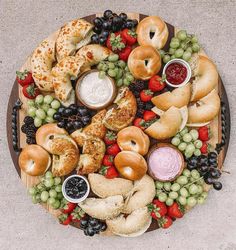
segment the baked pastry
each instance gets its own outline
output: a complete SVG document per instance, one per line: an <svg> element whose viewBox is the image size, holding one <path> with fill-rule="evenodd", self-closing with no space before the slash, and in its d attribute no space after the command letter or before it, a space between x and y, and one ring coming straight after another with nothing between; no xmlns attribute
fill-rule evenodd
<svg viewBox="0 0 236 250"><path fill-rule="evenodd" d="M77 147L76 147L74 143L72 143L69 136L66 136L62 137L58 137L54 138L51 142L50 153L53 154L52 168L52 172L54 176L64 176L68 174L73 171L76 167L79 159L79 151Z"/></svg>
<svg viewBox="0 0 236 250"><path fill-rule="evenodd" d="M79 57L71 56L67 56L69 57L65 57L58 63L56 65L52 70L53 80L53 85L56 97L65 105L63 106L68 106L73 103L75 102L75 95L71 82L71 77L77 78L79 74L84 63L84 59Z"/></svg>
<svg viewBox="0 0 236 250"><path fill-rule="evenodd" d="M116 156L114 160L114 163L117 169L122 176L127 179L132 180L138 180L142 178L145 174L147 170L147 164L144 158L139 154L135 152L131 151L120 151Z"/></svg>
<svg viewBox="0 0 236 250"><path fill-rule="evenodd" d="M78 20L73 20L67 23L61 28L58 36L56 40L56 52L57 60L59 61L63 59L65 57L75 55L76 51L83 46L89 43L91 37L93 33L92 31L93 25L83 19L76 19Z"/></svg>
<svg viewBox="0 0 236 250"><path fill-rule="evenodd" d="M180 127L182 123L182 117L181 113L179 109L175 107L171 107L165 112L161 116L159 120L155 122L145 130L145 133L152 137L156 139L160 139L160 140L169 138L173 136L178 132Z"/></svg>
<svg viewBox="0 0 236 250"><path fill-rule="evenodd" d="M157 108L162 110L165 111L167 110L172 106L179 108L180 108L189 104L190 99L191 95L191 84L189 83L181 87L177 88L170 92L170 91L164 93L156 96L151 99L152 102Z"/></svg>
<svg viewBox="0 0 236 250"><path fill-rule="evenodd" d="M21 152L19 156L18 162L21 169L23 171L27 174L32 176L36 176L43 175L51 165L51 158L47 151L42 148L41 146L31 144L33 145L27 145Z"/></svg>
<svg viewBox="0 0 236 250"><path fill-rule="evenodd" d="M208 122L212 120L216 117L219 112L220 108L220 98L215 89L214 89L206 96L201 99L196 103L193 104L188 107L188 124L197 123L204 123Z"/></svg>
<svg viewBox="0 0 236 250"><path fill-rule="evenodd" d="M131 214L126 217L124 214L121 214L117 217L113 219L106 220L106 224L107 224L109 230L116 235L117 235L125 237L136 237L143 234L149 227L152 221L150 214L146 206L133 211Z"/></svg>
<svg viewBox="0 0 236 250"><path fill-rule="evenodd" d="M149 45L144 45L146 46L139 46L132 50L132 51L129 56L128 61L128 67L133 76L138 79L147 80L151 78L153 76L158 73L161 67L161 58L159 52L153 47Z"/></svg>
<svg viewBox="0 0 236 250"><path fill-rule="evenodd" d="M128 127L127 127L118 132L117 137L117 142L121 150L132 151L136 152L142 155L144 155L148 153L150 142L149 137L139 128L135 126L130 126Z"/></svg>
<svg viewBox="0 0 236 250"><path fill-rule="evenodd" d="M119 215L124 205L124 201L122 196L121 195L117 195L115 196L111 196L104 199L98 198L88 198L84 201L78 203L78 206L82 208L84 212L91 216L92 217L102 220L110 219L114 218Z"/></svg>
<svg viewBox="0 0 236 250"><path fill-rule="evenodd" d="M130 124L133 120L135 116L137 110L137 106L136 99L131 91L126 87L121 87L123 88L120 88L117 96L113 103L117 105L118 106L112 108L108 110L104 118L103 122L106 127L111 130L118 131L124 128Z"/></svg>
<svg viewBox="0 0 236 250"><path fill-rule="evenodd" d="M159 17L157 16L149 16L140 21L138 25L136 30L137 36L137 38L139 45L150 45L154 47L156 49L160 49L164 47L167 41L169 33L168 30L166 23Z"/></svg>
<svg viewBox="0 0 236 250"><path fill-rule="evenodd" d="M154 198L156 194L156 191L154 181L150 176L146 175L144 175L141 179L134 182L134 186L133 188L127 196L126 200L125 201L125 205L122 211L124 213L129 214L133 212L135 210L139 208L145 207L147 204L151 203Z"/></svg>
<svg viewBox="0 0 236 250"><path fill-rule="evenodd" d="M88 178L91 189L95 194L101 198L105 198L110 196L119 195L126 196L126 194L132 190L133 186L133 185L132 181L121 178L117 178L109 179L100 174L92 173L88 175Z"/></svg>
<svg viewBox="0 0 236 250"><path fill-rule="evenodd" d="M205 56L201 55L196 55L192 57L190 62L190 66L192 70L193 77L195 77L195 78L192 83L192 92L191 101L194 102L202 98L207 95L217 86L218 82L218 73L215 65L210 59Z"/></svg>
<svg viewBox="0 0 236 250"><path fill-rule="evenodd" d="M32 75L36 85L42 91L47 91L51 92L54 90L53 85L53 78L51 72L53 64L56 60L55 55L55 41L48 39L43 40L34 51L31 58L31 65Z"/></svg>

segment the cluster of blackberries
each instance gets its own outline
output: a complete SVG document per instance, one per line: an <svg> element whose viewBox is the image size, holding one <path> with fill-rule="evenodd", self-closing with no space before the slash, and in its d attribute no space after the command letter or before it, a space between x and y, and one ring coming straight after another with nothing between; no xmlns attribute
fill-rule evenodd
<svg viewBox="0 0 236 250"><path fill-rule="evenodd" d="M216 180L219 179L221 175L221 171L218 169L216 168L218 167L217 156L218 156L216 152L211 152L207 155L201 155L197 157L195 156L192 157L187 159L187 168L190 170L196 169L199 171L200 175L204 177L204 180L207 184L212 185L215 190L221 190L222 188L222 183Z"/></svg>
<svg viewBox="0 0 236 250"><path fill-rule="evenodd" d="M36 144L36 137L35 139L36 132L38 128L36 127L35 127L34 123L34 119L32 117L28 116L26 116L23 121L23 125L21 126L21 130L25 135L26 133L26 143L29 144Z"/></svg>
<svg viewBox="0 0 236 250"><path fill-rule="evenodd" d="M226 104L223 102L221 102L221 121L222 133L221 142L216 145L216 151L219 153L225 145L226 143L226 134L227 126L226 121L227 123L226 118Z"/></svg>
<svg viewBox="0 0 236 250"><path fill-rule="evenodd" d="M126 28L131 29L136 27L138 23L138 22L135 18L134 20L128 19L127 15L125 13L121 13L118 15L110 10L106 10L103 14L103 16L101 17L96 17L93 21L94 25L94 29L92 30L97 34L92 35L91 39L92 43L94 43L104 45L110 33L115 32L122 30Z"/></svg>
<svg viewBox="0 0 236 250"><path fill-rule="evenodd" d="M80 224L80 228L83 230L85 235L88 236L94 236L95 234L99 234L100 232L105 231L107 227L106 223L99 220L95 218L93 218L87 215L87 216L81 219Z"/></svg>

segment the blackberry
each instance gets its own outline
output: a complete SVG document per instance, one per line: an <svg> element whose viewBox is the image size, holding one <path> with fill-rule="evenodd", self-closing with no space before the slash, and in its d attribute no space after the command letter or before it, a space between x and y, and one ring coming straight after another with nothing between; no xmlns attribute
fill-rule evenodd
<svg viewBox="0 0 236 250"><path fill-rule="evenodd" d="M129 90L133 92L135 92L136 89L135 84L134 85L133 83L129 85Z"/></svg>
<svg viewBox="0 0 236 250"><path fill-rule="evenodd" d="M145 103L140 100L142 99L138 98L136 100L138 108L143 109L144 109L145 105Z"/></svg>
<svg viewBox="0 0 236 250"><path fill-rule="evenodd" d="M146 88L146 82L141 80L137 80L134 85L135 85L135 90L136 90L140 92L144 89Z"/></svg>
<svg viewBox="0 0 236 250"><path fill-rule="evenodd" d="M136 98L140 96L140 92L136 90L133 92L133 93Z"/></svg>
<svg viewBox="0 0 236 250"><path fill-rule="evenodd" d="M32 117L28 116L26 116L23 121L25 124L33 124L34 123L34 119Z"/></svg>
<svg viewBox="0 0 236 250"><path fill-rule="evenodd" d="M147 110L151 110L153 108L153 104L151 102L147 102L145 105L145 109Z"/></svg>
<svg viewBox="0 0 236 250"><path fill-rule="evenodd" d="M142 109L138 109L137 113L136 114L137 117L142 118L143 116L144 110Z"/></svg>
<svg viewBox="0 0 236 250"><path fill-rule="evenodd" d="M35 131L29 130L26 132L26 135L27 137L31 137L35 138Z"/></svg>
<svg viewBox="0 0 236 250"><path fill-rule="evenodd" d="M26 142L28 144L36 144L36 142L35 138L29 137L27 137Z"/></svg>
<svg viewBox="0 0 236 250"><path fill-rule="evenodd" d="M37 129L34 125L35 124L31 124L27 126L27 129L33 131L35 131L36 133Z"/></svg>
<svg viewBox="0 0 236 250"><path fill-rule="evenodd" d="M25 124L23 124L21 128L21 131L24 133L26 133L28 129L28 126Z"/></svg>

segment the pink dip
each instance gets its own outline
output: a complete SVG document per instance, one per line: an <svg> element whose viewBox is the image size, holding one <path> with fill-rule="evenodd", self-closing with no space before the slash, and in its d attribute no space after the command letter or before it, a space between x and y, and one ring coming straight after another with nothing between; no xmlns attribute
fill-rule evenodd
<svg viewBox="0 0 236 250"><path fill-rule="evenodd" d="M182 163L182 159L177 151L170 147L160 147L153 151L149 157L148 163L151 174L152 173L153 177L157 177L156 178L164 181L166 180L167 181L175 177L179 172L181 168Z"/></svg>

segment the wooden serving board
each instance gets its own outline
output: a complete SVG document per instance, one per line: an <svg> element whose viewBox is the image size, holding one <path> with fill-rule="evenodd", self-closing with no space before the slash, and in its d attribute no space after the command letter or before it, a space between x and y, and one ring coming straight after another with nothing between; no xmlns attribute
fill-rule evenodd
<svg viewBox="0 0 236 250"><path fill-rule="evenodd" d="M21 125L22 127L24 117L26 116L26 105L27 99L23 95L21 90L21 86L15 81L13 85L11 93L8 104L7 117L7 130L8 144L12 159L16 170L24 185L28 188L39 182L39 178L30 176L26 174L19 168L18 161L18 154L13 149L12 140L11 117L12 109L16 100L20 98L23 104L18 116L18 136L19 140L18 144L20 148L24 148L26 144L26 136L20 130ZM219 80L217 88L222 101L226 104L226 144L223 149L220 153L218 159L219 163L219 167L222 168L224 160L225 159L228 147L230 134L230 112L228 100L226 92L222 81L219 76ZM213 136L209 142L214 146L221 141L221 113L211 122L210 126ZM178 29L170 24L167 23L169 34L168 41L163 49L166 50L168 49L170 41ZM141 14L135 13L127 13L129 18L134 19L141 20L146 16ZM44 207L54 216L59 216L57 215L61 213L57 210L55 210L46 205L41 205ZM26 69L30 70L30 55L21 69L22 70ZM97 14L84 17L84 19L90 22L97 16L101 16L101 14ZM158 228L156 221L153 221L148 231L154 230ZM52 34L47 38L55 40L58 34L58 30ZM73 226L79 227L75 223ZM37 41L36 46L39 42L41 41ZM203 51L200 53L204 53ZM109 233L106 234L109 235Z"/></svg>

